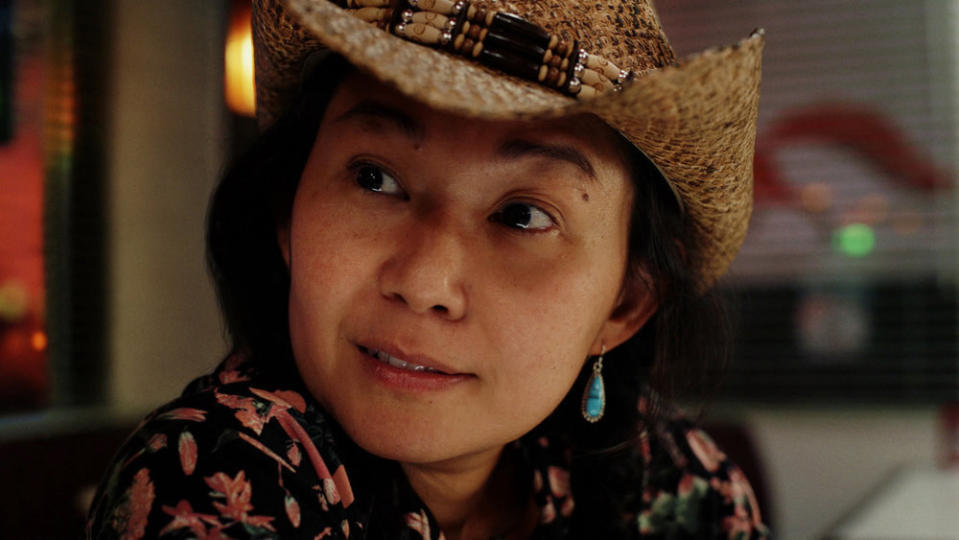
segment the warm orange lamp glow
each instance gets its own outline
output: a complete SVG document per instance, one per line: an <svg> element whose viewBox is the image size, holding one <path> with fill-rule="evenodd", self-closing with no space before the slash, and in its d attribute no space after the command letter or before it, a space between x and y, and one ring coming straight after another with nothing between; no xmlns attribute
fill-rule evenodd
<svg viewBox="0 0 959 540"><path fill-rule="evenodd" d="M47 337L45 333L41 331L35 331L31 337L31 344L35 350L40 351L46 349L47 345Z"/></svg>
<svg viewBox="0 0 959 540"><path fill-rule="evenodd" d="M250 1L233 1L231 5L230 21L225 50L225 81L226 101L229 108L237 114L251 117L255 116L255 98L251 14Z"/></svg>

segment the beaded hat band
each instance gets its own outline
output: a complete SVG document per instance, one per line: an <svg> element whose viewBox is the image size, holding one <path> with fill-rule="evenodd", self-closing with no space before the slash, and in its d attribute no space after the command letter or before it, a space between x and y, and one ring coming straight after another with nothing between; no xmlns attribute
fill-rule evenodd
<svg viewBox="0 0 959 540"><path fill-rule="evenodd" d="M631 76L631 71L621 69L606 59L578 47L577 42L564 39L514 14L478 6L463 0L338 0L334 2L354 16L405 39L452 52L508 74L530 80L577 98L589 98L610 90L621 90L622 86Z"/></svg>
<svg viewBox="0 0 959 540"><path fill-rule="evenodd" d="M758 107L763 36L758 32L732 46L712 49L677 61L649 0L468 0L253 0L257 114L261 128L272 124L294 101L306 58L319 49L332 50L363 71L427 106L454 114L491 120L541 119L591 113L622 134L658 167L681 203L696 243L686 251L705 291L727 270L745 237L752 206L752 163Z"/></svg>

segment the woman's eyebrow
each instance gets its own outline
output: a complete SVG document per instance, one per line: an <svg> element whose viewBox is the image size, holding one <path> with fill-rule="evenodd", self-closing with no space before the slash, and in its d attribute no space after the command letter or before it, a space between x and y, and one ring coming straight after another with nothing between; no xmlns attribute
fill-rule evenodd
<svg viewBox="0 0 959 540"><path fill-rule="evenodd" d="M401 110L371 99L366 99L359 102L335 119L334 123L358 119L381 121L417 143L422 142L425 135L425 129L419 122ZM538 143L522 139L511 139L502 144L497 152L500 156L513 159L530 156L536 156L572 164L582 171L591 181L596 179L595 170L588 158L576 148L569 145Z"/></svg>
<svg viewBox="0 0 959 540"><path fill-rule="evenodd" d="M529 156L536 156L568 163L578 167L591 180L596 180L595 169L587 157L580 151L574 147L560 144L544 144L521 139L511 139L502 144L497 153L506 158L517 158Z"/></svg>
<svg viewBox="0 0 959 540"><path fill-rule="evenodd" d="M422 125L406 113L396 108L370 99L366 99L359 102L338 117L332 122L337 123L357 119L381 121L417 143L422 142L424 135L424 129Z"/></svg>

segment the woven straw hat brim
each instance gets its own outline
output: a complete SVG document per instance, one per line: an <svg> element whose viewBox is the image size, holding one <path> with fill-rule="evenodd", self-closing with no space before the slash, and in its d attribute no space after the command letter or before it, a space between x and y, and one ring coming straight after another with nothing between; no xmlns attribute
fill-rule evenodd
<svg viewBox="0 0 959 540"><path fill-rule="evenodd" d="M698 242L691 262L700 275L700 290L707 290L726 271L744 240L752 208L752 163L758 107L763 36L757 32L735 45L713 49L686 58L677 65L645 72L618 92L608 92L590 100L579 101L527 81L499 73L456 56L398 38L343 11L329 1L287 0L285 6L296 25L277 24L273 19L255 21L258 115L262 125L271 123L283 109L291 91L298 85L305 56L324 46L344 56L351 64L369 73L408 96L434 108L465 116L492 119L533 119L592 113L623 134L661 170L691 221Z"/></svg>

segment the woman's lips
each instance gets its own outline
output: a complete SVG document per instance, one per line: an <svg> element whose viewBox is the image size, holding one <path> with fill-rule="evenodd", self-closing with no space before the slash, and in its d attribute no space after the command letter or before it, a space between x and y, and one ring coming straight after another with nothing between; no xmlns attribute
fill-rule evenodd
<svg viewBox="0 0 959 540"><path fill-rule="evenodd" d="M428 372L442 374L446 373L427 366L404 361L385 352L374 349L367 349L360 347L366 354L373 357L382 362L401 369L417 372Z"/></svg>
<svg viewBox="0 0 959 540"><path fill-rule="evenodd" d="M466 375L457 372L452 368L445 366L435 360L419 355L407 355L394 350L383 347L357 345L361 352L383 363L399 369L413 372L438 374L445 375Z"/></svg>
<svg viewBox="0 0 959 540"><path fill-rule="evenodd" d="M370 346L357 345L357 349L365 360L364 364L369 373L383 385L405 391L429 391L446 389L459 383L474 379L475 375L455 372L453 368L437 363L431 359L420 356L403 356Z"/></svg>

